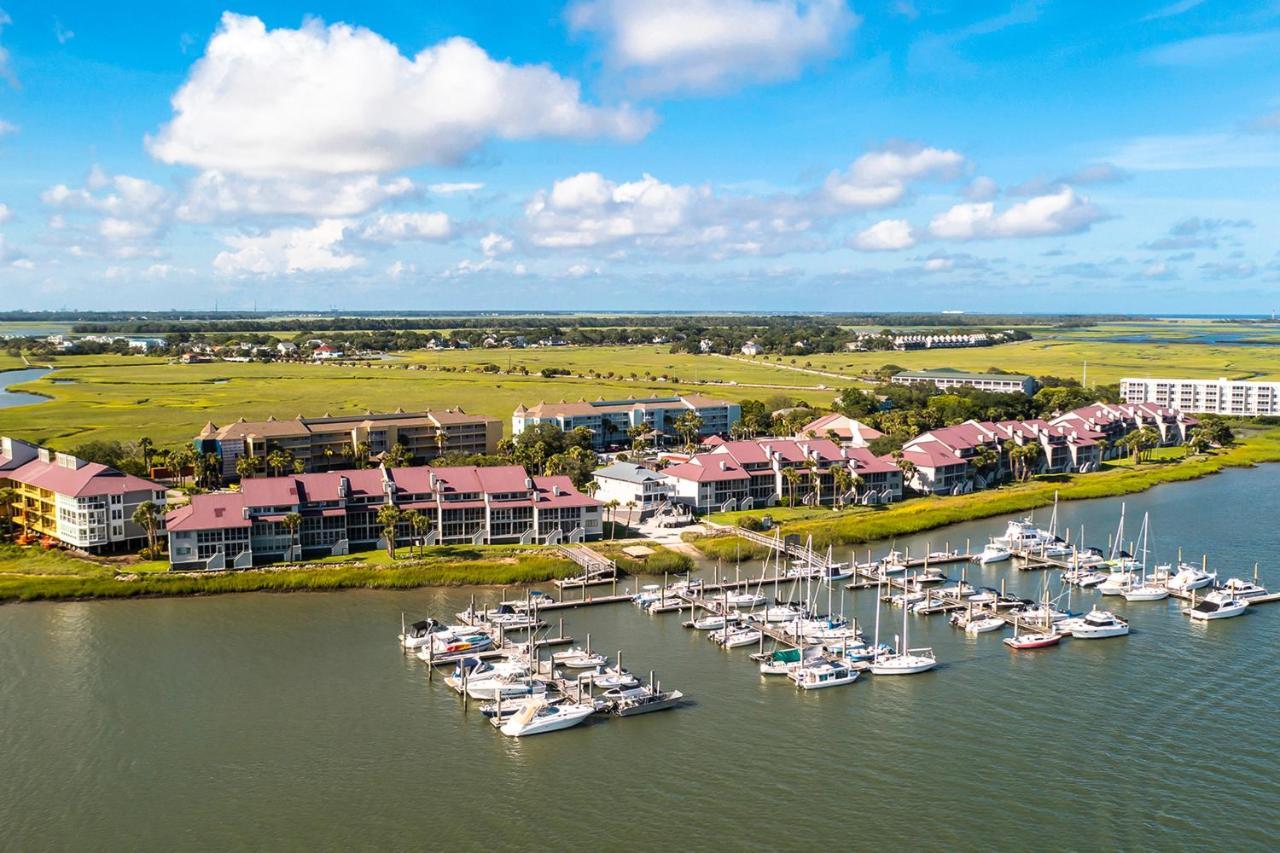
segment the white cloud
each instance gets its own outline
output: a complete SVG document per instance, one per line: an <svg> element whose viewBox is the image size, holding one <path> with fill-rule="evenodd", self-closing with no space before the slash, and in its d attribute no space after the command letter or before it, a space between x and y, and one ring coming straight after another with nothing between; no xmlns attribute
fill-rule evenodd
<svg viewBox="0 0 1280 853"><path fill-rule="evenodd" d="M946 257L935 257L926 259L923 265L923 269L928 272L940 272L949 271L954 268L955 262L952 258Z"/></svg>
<svg viewBox="0 0 1280 853"><path fill-rule="evenodd" d="M964 196L972 201L987 201L999 195L999 184L993 179L986 176L978 176L972 180L964 190Z"/></svg>
<svg viewBox="0 0 1280 853"><path fill-rule="evenodd" d="M1243 59L1259 54L1274 56L1280 45L1280 30L1267 30L1206 35L1173 42L1150 49L1143 54L1145 60L1150 64L1166 66L1212 66Z"/></svg>
<svg viewBox="0 0 1280 853"><path fill-rule="evenodd" d="M35 268L35 264L30 258L19 258L11 261L11 266L19 269L30 270Z"/></svg>
<svg viewBox="0 0 1280 853"><path fill-rule="evenodd" d="M829 199L841 206L863 208L886 207L897 203L905 196L910 182L927 178L952 179L958 176L965 164L965 158L955 151L919 146L894 146L866 153L856 159L845 173L833 172L827 177L823 189Z"/></svg>
<svg viewBox="0 0 1280 853"><path fill-rule="evenodd" d="M10 63L10 55L8 50L0 45L0 76L7 80L13 88L18 88L18 82ZM12 23L12 18L2 9L0 9L0 33L2 33L4 27Z"/></svg>
<svg viewBox="0 0 1280 853"><path fill-rule="evenodd" d="M915 245L915 240L910 223L902 219L890 219L878 222L857 234L852 241L855 248L868 251L897 250L909 248Z"/></svg>
<svg viewBox="0 0 1280 853"><path fill-rule="evenodd" d="M248 178L215 170L208 170L197 175L188 185L185 197L176 214L184 220L203 222L244 215L300 215L314 217L345 217L362 215L390 200L412 196L417 190L410 178L398 177L384 181L375 175L309 177L305 180Z"/></svg>
<svg viewBox="0 0 1280 853"><path fill-rule="evenodd" d="M411 213L396 213L380 215L362 228L360 235L364 239L379 242L395 242L412 240L435 241L449 240L453 235L453 225L447 214L440 212L413 212Z"/></svg>
<svg viewBox="0 0 1280 853"><path fill-rule="evenodd" d="M1069 187L1063 187L1058 192L1034 197L1014 205L997 214L993 202L959 204L935 216L930 222L929 231L936 238L961 240L1062 235L1086 230L1095 222L1104 217L1101 211Z"/></svg>
<svg viewBox="0 0 1280 853"><path fill-rule="evenodd" d="M484 188L486 184L479 182L446 182L430 184L428 188L431 192L436 194L447 195L474 192Z"/></svg>
<svg viewBox="0 0 1280 853"><path fill-rule="evenodd" d="M261 177L384 173L425 163L456 164L492 138L512 139L613 137L630 141L644 136L653 124L653 116L627 108L597 108L581 101L579 84L544 66L495 61L480 47L465 38L451 38L407 58L391 42L368 29L310 21L298 29L267 29L260 19L224 12L220 26L172 101L175 115L147 144L153 155L165 162Z"/></svg>
<svg viewBox="0 0 1280 853"><path fill-rule="evenodd" d="M480 243L481 249L484 255L491 258L499 255L508 253L512 251L514 247L512 240L502 235L491 232L482 238Z"/></svg>
<svg viewBox="0 0 1280 853"><path fill-rule="evenodd" d="M48 188L40 196L46 206L62 212L82 214L97 218L95 230L98 236L111 243L135 243L159 238L168 227L173 205L173 196L169 191L155 183L128 175L110 175L95 165L88 175L82 187L71 187L65 184L58 184ZM113 253L138 253L138 248L116 247ZM50 226L56 228L65 225L65 220L56 214Z"/></svg>
<svg viewBox="0 0 1280 853"><path fill-rule="evenodd" d="M594 172L585 172L555 182L550 192L539 191L525 208L526 219L532 230L532 240L536 245L553 248L586 247L637 237L668 235L688 224L694 204L710 192L706 189L665 184L647 173L639 181L617 184Z"/></svg>
<svg viewBox="0 0 1280 853"><path fill-rule="evenodd" d="M411 263L406 263L399 259L388 266L385 271L386 275L393 280L401 278L404 274L411 274L416 272L416 266Z"/></svg>
<svg viewBox="0 0 1280 853"><path fill-rule="evenodd" d="M326 219L309 228L279 228L257 235L228 235L222 238L230 250L221 252L213 260L214 271L223 275L253 274L262 276L308 272L339 271L349 269L361 263L362 258L342 251L341 246L345 233L354 223L349 219Z"/></svg>
<svg viewBox="0 0 1280 853"><path fill-rule="evenodd" d="M1189 11L1202 4L1205 0L1175 0L1177 1L1155 10L1141 18L1142 22L1177 16Z"/></svg>
<svg viewBox="0 0 1280 853"><path fill-rule="evenodd" d="M1 137L11 134L17 133L19 129L18 126L10 122L4 120L0 120L0 137Z"/></svg>
<svg viewBox="0 0 1280 853"><path fill-rule="evenodd" d="M793 79L810 63L838 54L847 34L860 22L844 0L650 0L641 4L630 0L585 0L570 7L569 18L572 29L597 33L605 40L605 64L629 77L638 89L648 92L721 90L738 84Z"/></svg>
<svg viewBox="0 0 1280 853"><path fill-rule="evenodd" d="M7 222L12 218L12 210L5 204L0 202L0 224Z"/></svg>

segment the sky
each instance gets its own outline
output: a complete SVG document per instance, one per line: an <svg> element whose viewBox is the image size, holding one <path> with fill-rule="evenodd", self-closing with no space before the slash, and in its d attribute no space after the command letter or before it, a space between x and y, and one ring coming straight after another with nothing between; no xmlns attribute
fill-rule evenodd
<svg viewBox="0 0 1280 853"><path fill-rule="evenodd" d="M392 2L78 3L0 1L0 309L719 310L818 311L952 310L1033 312L1264 313L1280 304L1280 1L1154 0L1104 4L1057 0L628 0Z"/></svg>

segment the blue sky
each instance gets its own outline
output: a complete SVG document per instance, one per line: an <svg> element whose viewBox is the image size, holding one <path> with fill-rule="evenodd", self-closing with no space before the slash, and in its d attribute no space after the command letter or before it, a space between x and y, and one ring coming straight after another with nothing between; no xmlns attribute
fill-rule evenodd
<svg viewBox="0 0 1280 853"><path fill-rule="evenodd" d="M512 309L919 310L1263 312L1280 306L1280 3L1181 0L1130 3L747 0L377 3L126 4L0 2L0 234L0 278L6 308Z"/></svg>

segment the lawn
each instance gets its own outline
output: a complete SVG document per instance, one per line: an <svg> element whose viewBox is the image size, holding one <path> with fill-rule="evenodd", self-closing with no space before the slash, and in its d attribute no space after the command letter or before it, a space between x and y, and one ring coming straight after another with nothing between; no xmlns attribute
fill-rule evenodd
<svg viewBox="0 0 1280 853"><path fill-rule="evenodd" d="M359 366L294 364L221 363L188 365L117 357L113 360L59 358L55 375L16 387L53 397L49 402L0 410L0 432L63 449L91 439L132 441L145 434L162 447L190 440L209 419L221 425L241 417L257 419L378 411L437 409L460 406L469 412L496 416L507 423L516 405L549 401L699 393L741 399L783 393L819 404L830 402L831 390L783 391L739 385L695 384L686 362L697 357L671 361L683 372L680 383L509 375L408 369L409 363L381 363ZM609 358L593 350L599 368L612 363L616 371L636 369L626 354L615 349ZM723 371L733 372L734 362L705 359ZM478 365L490 358L485 353L472 353L469 363Z"/></svg>

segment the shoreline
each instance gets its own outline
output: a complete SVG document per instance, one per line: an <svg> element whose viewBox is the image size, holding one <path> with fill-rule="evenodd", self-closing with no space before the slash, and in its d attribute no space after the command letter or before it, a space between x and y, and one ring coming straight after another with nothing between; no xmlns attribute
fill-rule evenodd
<svg viewBox="0 0 1280 853"><path fill-rule="evenodd" d="M813 536L814 547L857 545L921 533L950 525L1028 511L1052 505L1055 493L1062 502L1116 497L1143 492L1160 485L1201 479L1229 468L1245 468L1280 462L1280 429L1269 428L1210 455L1164 463L1152 463L1085 474L1048 476L1034 481L960 496L937 496L917 498L884 508L858 508L833 514L830 518L805 518L776 525L786 535ZM711 559L731 557L738 553L751 557L762 556L765 549L729 533L692 535L687 541ZM724 524L733 524L738 517L767 515L769 510L755 510L736 514Z"/></svg>

